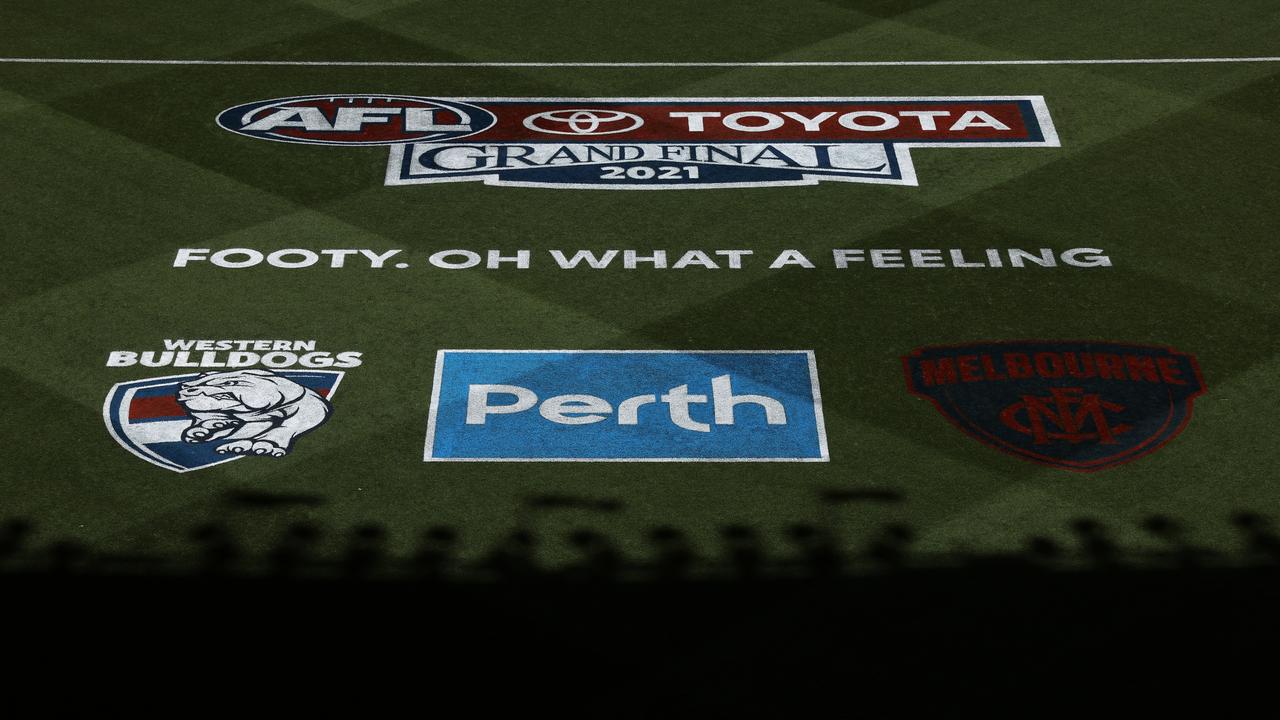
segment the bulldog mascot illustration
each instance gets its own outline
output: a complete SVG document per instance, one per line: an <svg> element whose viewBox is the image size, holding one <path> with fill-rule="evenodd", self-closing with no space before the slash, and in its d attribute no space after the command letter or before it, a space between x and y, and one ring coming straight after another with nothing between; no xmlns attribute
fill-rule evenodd
<svg viewBox="0 0 1280 720"><path fill-rule="evenodd" d="M323 424L333 411L330 403L315 392L289 379L266 370L252 369L209 373L180 385L177 401L192 418L193 423L182 432L182 440L191 443L226 441L214 449L217 453L282 457L290 451L296 438Z"/></svg>

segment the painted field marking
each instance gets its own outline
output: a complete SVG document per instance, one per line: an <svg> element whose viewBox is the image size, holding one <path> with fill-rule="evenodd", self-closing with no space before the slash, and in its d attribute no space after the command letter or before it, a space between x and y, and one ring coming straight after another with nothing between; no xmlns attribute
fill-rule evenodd
<svg viewBox="0 0 1280 720"><path fill-rule="evenodd" d="M175 59L44 58L22 57L0 57L0 63L16 64L224 66L369 67L413 67L436 68L477 67L513 68L681 68L753 67L790 68L839 67L984 66L1124 65L1256 63L1280 63L1280 56L1254 56L1250 57L1054 59L993 60L807 61L687 62L593 62L589 61L545 62L501 61L343 61Z"/></svg>

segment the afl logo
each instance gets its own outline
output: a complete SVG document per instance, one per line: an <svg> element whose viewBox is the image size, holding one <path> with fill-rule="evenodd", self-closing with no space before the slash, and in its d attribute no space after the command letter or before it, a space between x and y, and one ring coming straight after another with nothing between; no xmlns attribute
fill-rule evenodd
<svg viewBox="0 0 1280 720"><path fill-rule="evenodd" d="M261 101L236 106L220 113L216 121L222 128L245 136L284 142L330 145L392 145L415 142L451 140L483 132L496 122L494 114L483 108L458 101L394 95L329 95L298 97Z"/></svg>
<svg viewBox="0 0 1280 720"><path fill-rule="evenodd" d="M633 114L616 110L584 109L565 109L548 111L529 116L522 122L526 128L544 133L558 135L589 136L608 135L624 133L641 127L645 122L642 118Z"/></svg>

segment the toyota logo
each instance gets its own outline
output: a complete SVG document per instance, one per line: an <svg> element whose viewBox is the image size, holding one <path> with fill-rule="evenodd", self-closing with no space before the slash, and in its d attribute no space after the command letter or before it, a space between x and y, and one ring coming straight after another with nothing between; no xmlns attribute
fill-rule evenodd
<svg viewBox="0 0 1280 720"><path fill-rule="evenodd" d="M630 113L614 110L576 109L548 111L529 116L523 121L524 127L543 133L559 135L607 135L627 132L643 126L644 120L640 117Z"/></svg>

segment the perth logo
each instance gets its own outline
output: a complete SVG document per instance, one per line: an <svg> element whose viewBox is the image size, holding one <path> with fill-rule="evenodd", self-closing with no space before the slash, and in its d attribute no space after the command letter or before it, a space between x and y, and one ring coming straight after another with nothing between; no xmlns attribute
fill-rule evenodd
<svg viewBox="0 0 1280 720"><path fill-rule="evenodd" d="M912 148L1011 147L1056 147L1060 144L1044 99L1039 96L982 97L782 98L432 98L392 95L338 94L259 101L231 108L218 115L217 124L234 133L272 141L326 145L389 145L386 185L479 181L494 185L576 188L635 189L745 187L816 184L825 181L917 185L911 154Z"/></svg>
<svg viewBox="0 0 1280 720"><path fill-rule="evenodd" d="M425 457L429 461L653 461L676 462L715 461L825 461L828 457L814 353L808 351L442 350L437 354Z"/></svg>
<svg viewBox="0 0 1280 720"><path fill-rule="evenodd" d="M186 472L246 457L280 458L292 452L298 439L322 426L334 412L331 400L344 374L335 368L351 368L361 364L360 352L329 353L316 350L315 340L165 340L165 350L140 352L124 350L109 353L107 367L190 368L197 371L118 383L108 392L103 411L108 431L117 442L142 459L175 472Z"/></svg>
<svg viewBox="0 0 1280 720"><path fill-rule="evenodd" d="M1069 470L1092 471L1112 467L1155 451L1181 432L1191 418L1193 400L1206 390L1198 365L1193 356L1167 348L1107 342L1026 341L1002 343L993 342L917 349L903 359L910 391L931 401L946 418L979 441L1028 460Z"/></svg>

